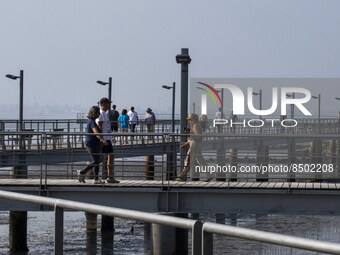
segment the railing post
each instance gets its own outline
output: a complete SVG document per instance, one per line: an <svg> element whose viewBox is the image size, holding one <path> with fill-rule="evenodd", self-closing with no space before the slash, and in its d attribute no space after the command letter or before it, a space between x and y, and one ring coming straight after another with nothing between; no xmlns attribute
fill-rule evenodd
<svg viewBox="0 0 340 255"><path fill-rule="evenodd" d="M202 228L203 224L199 221L196 221L192 228L192 255L201 255L202 253Z"/></svg>
<svg viewBox="0 0 340 255"><path fill-rule="evenodd" d="M64 209L56 206L54 208L55 218L55 222L54 249L54 254L57 255L62 255L63 253L63 237L64 219Z"/></svg>

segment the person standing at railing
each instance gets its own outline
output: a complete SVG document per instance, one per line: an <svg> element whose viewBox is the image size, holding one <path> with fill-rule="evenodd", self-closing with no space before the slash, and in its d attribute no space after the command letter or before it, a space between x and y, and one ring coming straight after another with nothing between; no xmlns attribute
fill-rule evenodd
<svg viewBox="0 0 340 255"><path fill-rule="evenodd" d="M135 111L133 105L130 109L130 110L127 114L129 117L130 132L134 133L136 131L136 127L139 123L138 113ZM134 136L131 136L131 140L135 139L134 138Z"/></svg>
<svg viewBox="0 0 340 255"><path fill-rule="evenodd" d="M94 167L94 177L93 184L100 184L101 182L98 177L99 171L99 165L101 161L100 158L101 148L101 144L105 145L107 143L104 139L100 134L99 128L95 120L100 116L100 108L97 106L92 106L89 111L88 116L87 114L88 120L86 130L87 135L85 137L85 142L86 148L90 155L92 160L93 161L89 162L85 168L77 171L78 177L79 182L85 183L85 174Z"/></svg>
<svg viewBox="0 0 340 255"><path fill-rule="evenodd" d="M153 113L151 108L149 108L146 110L145 121L147 127L147 131L148 133L152 133L154 132L154 128L156 123L156 118L154 113ZM149 136L146 138L149 140L151 140L151 137ZM152 139L154 142L154 137Z"/></svg>
<svg viewBox="0 0 340 255"><path fill-rule="evenodd" d="M119 113L116 109L116 105L114 105L116 104L112 105L112 109L109 114L109 118L111 126L112 133L113 132L118 132L118 123ZM116 141L114 137L113 137L112 141L115 143Z"/></svg>
<svg viewBox="0 0 340 255"><path fill-rule="evenodd" d="M101 147L103 165L102 166L103 181L107 183L119 183L119 181L114 178L113 163L113 150L112 141L111 143L112 136L110 135L103 135L103 137L106 143ZM101 133L112 133L111 128L108 111L110 106L110 100L107 98L102 98L100 101L100 114L99 118L96 119L97 124L101 131Z"/></svg>
<svg viewBox="0 0 340 255"><path fill-rule="evenodd" d="M127 110L125 109L123 109L121 114L118 119L118 122L121 132L128 132L129 118L129 116L127 114ZM120 143L123 144L128 144L127 136L121 136L121 140Z"/></svg>

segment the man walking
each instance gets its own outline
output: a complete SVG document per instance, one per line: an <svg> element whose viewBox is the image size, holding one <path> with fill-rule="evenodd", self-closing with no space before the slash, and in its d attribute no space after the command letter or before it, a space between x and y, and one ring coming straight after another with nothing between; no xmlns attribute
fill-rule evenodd
<svg viewBox="0 0 340 255"><path fill-rule="evenodd" d="M136 127L139 123L138 113L135 111L133 105L130 109L130 110L127 115L129 116L130 132L134 133L136 129ZM131 139L132 141L134 138L134 136L132 136Z"/></svg>
<svg viewBox="0 0 340 255"><path fill-rule="evenodd" d="M114 178L113 165L114 156L113 153L113 149L111 141L111 135L103 135L103 139L105 140L105 144L104 145L103 144L101 149L102 155L103 169L102 174L103 172L103 180L108 183L119 183L119 181ZM98 119L96 120L97 124L101 131L101 133L111 133L111 126L110 124L108 111L110 106L110 100L107 98L102 98L100 101L100 115Z"/></svg>

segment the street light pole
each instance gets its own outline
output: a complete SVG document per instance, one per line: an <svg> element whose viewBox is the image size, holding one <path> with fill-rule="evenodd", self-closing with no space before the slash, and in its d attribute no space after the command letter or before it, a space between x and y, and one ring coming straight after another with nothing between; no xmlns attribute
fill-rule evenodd
<svg viewBox="0 0 340 255"><path fill-rule="evenodd" d="M175 90L176 84L177 83L173 82L173 88L172 103L172 133L176 132L175 131Z"/></svg>
<svg viewBox="0 0 340 255"><path fill-rule="evenodd" d="M19 98L20 98L19 102L20 100L19 107L20 107L19 114L19 121L20 125L19 128L21 132L23 129L23 90L24 71L22 70L20 70L20 79L19 81L20 87L19 91L20 89L19 95L20 93Z"/></svg>
<svg viewBox="0 0 340 255"><path fill-rule="evenodd" d="M291 104L291 119L294 119L294 104ZM290 94L292 95L288 94L287 93L287 97L292 97L294 100L295 96L295 93Z"/></svg>
<svg viewBox="0 0 340 255"><path fill-rule="evenodd" d="M163 85L162 87L166 89L172 89L172 133L176 132L175 131L175 90L176 84L177 83L173 82L173 86L172 87L170 86Z"/></svg>
<svg viewBox="0 0 340 255"><path fill-rule="evenodd" d="M109 82L108 86L109 84L108 93L108 97L110 102L109 113L111 110L112 96L112 77L109 77Z"/></svg>
<svg viewBox="0 0 340 255"><path fill-rule="evenodd" d="M318 99L318 130L320 134L321 130L321 95L320 92L318 96L312 96L312 98L317 99Z"/></svg>
<svg viewBox="0 0 340 255"><path fill-rule="evenodd" d="M262 109L262 90L261 88L257 94L257 92L253 92L252 94L257 96L258 94L259 96L259 106L261 111ZM262 119L262 115L260 115L260 119Z"/></svg>

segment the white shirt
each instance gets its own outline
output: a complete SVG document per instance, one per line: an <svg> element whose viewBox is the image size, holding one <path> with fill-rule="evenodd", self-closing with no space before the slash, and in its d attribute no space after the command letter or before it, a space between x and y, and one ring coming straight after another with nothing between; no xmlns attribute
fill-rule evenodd
<svg viewBox="0 0 340 255"><path fill-rule="evenodd" d="M110 123L109 118L108 111L106 112L102 110L100 110L100 116L96 120L97 125L99 126L99 122L102 122L102 128L101 132L104 133L110 133L112 132ZM104 134L103 139L106 141L111 140L111 136L106 135L106 137Z"/></svg>
<svg viewBox="0 0 340 255"><path fill-rule="evenodd" d="M137 124L138 120L138 115L136 111L133 111L132 113L131 109L127 114L129 116L129 120L131 124Z"/></svg>

